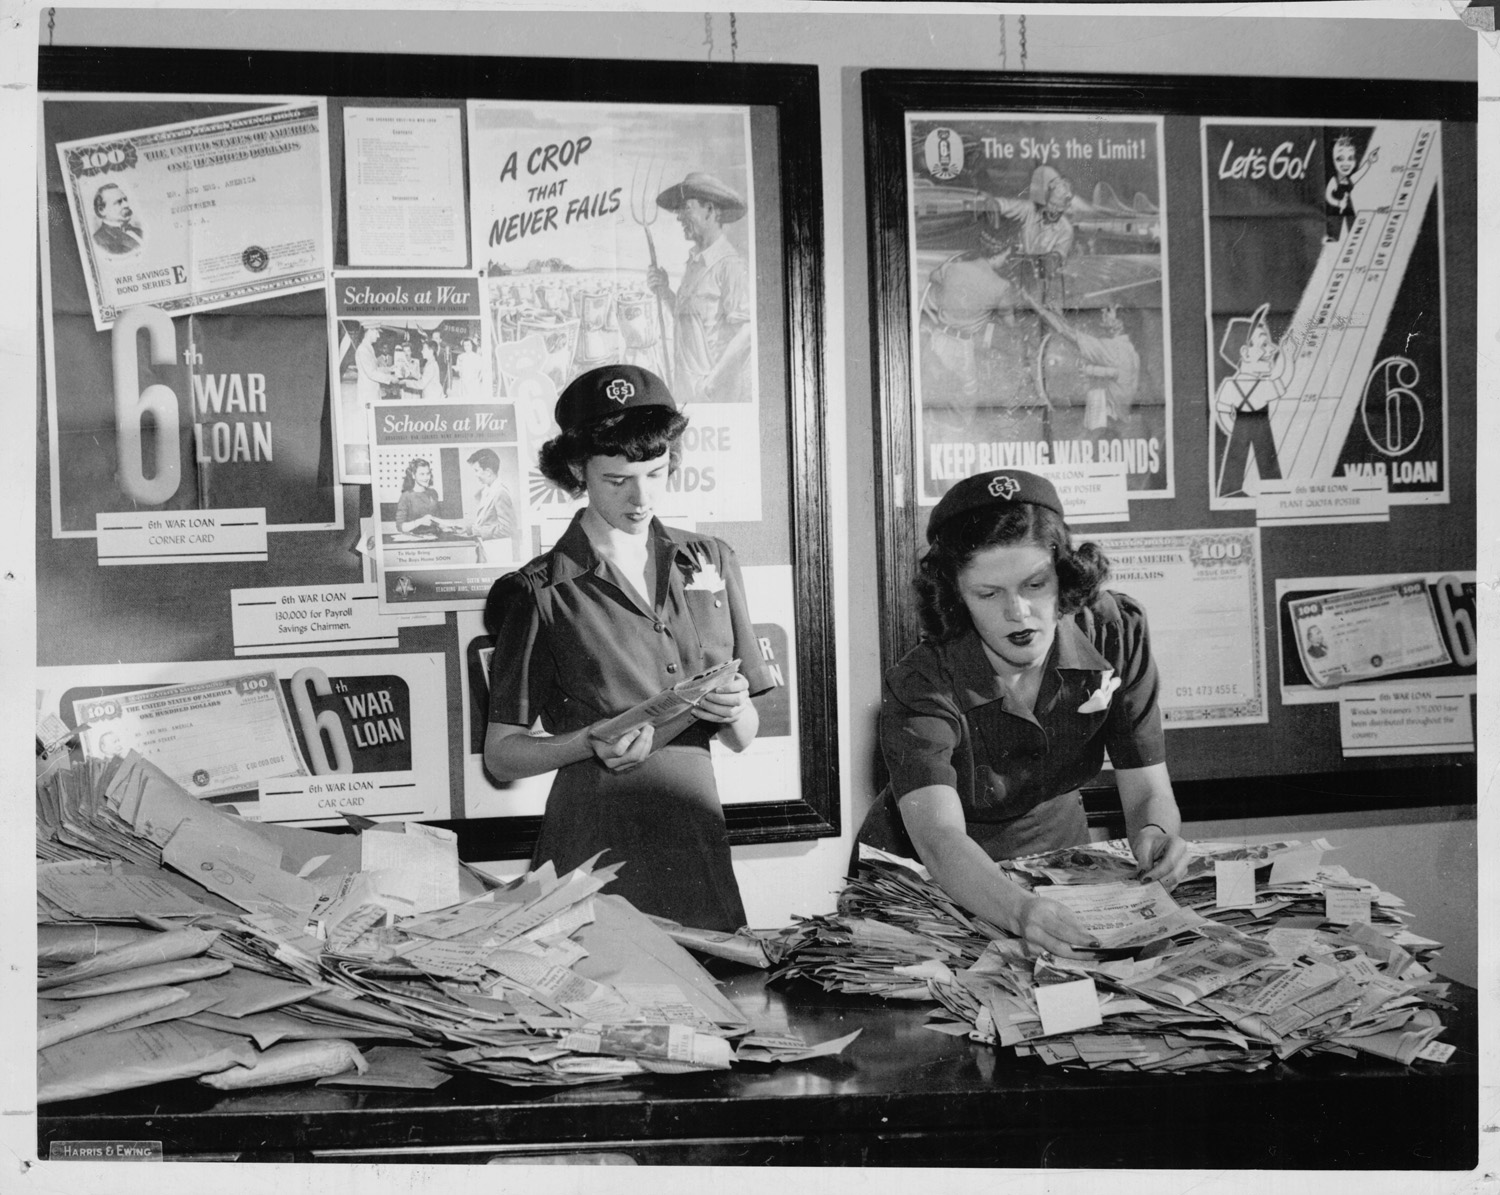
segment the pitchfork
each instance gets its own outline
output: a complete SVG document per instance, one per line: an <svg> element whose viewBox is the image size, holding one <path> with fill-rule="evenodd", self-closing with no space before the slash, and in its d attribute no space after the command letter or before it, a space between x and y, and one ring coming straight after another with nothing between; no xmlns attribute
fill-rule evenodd
<svg viewBox="0 0 1500 1195"><path fill-rule="evenodd" d="M630 202L631 217L642 227L647 243L651 268L659 268L654 242L650 229L659 217L660 210L655 202L655 196L659 191L663 169L654 159L646 166L643 178L639 159L633 168ZM663 375L670 389L671 383L671 354L663 303L658 293L655 298L661 339Z"/></svg>

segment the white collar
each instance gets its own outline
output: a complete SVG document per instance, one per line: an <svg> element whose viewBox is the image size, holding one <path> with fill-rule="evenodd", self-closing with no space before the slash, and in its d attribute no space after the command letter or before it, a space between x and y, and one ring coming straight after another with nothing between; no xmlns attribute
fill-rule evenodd
<svg viewBox="0 0 1500 1195"><path fill-rule="evenodd" d="M614 563L623 568L632 566L637 573L641 572L649 555L651 537L648 532L638 535L622 531L611 526L591 507L586 507L581 520L581 527L599 556Z"/></svg>

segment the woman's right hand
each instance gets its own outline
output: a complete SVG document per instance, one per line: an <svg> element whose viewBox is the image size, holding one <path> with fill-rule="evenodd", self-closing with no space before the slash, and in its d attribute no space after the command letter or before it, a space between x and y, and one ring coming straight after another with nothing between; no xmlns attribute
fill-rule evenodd
<svg viewBox="0 0 1500 1195"><path fill-rule="evenodd" d="M587 738L596 758L611 771L618 774L626 772L640 765L650 755L654 739L655 728L649 723L615 740L607 741L596 738L591 734Z"/></svg>
<svg viewBox="0 0 1500 1195"><path fill-rule="evenodd" d="M1084 957L1087 950L1098 948L1099 944L1081 927L1072 911L1057 902L1032 893L1021 909L1017 917L1016 933L1029 945L1066 957Z"/></svg>

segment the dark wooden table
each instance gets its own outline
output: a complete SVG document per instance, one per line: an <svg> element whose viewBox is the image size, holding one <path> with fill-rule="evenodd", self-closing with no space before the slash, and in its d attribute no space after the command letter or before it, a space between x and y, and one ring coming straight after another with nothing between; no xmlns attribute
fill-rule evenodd
<svg viewBox="0 0 1500 1195"><path fill-rule="evenodd" d="M842 1055L801 1063L561 1089L515 1088L465 1074L430 1092L344 1090L304 1085L244 1093L223 1093L182 1081L40 1108L38 1153L46 1159L52 1140L161 1141L167 1158L247 1161L480 1163L564 1155L576 1161L631 1161L657 1164L1384 1169L1469 1169L1478 1162L1477 992L1455 983L1442 1039L1458 1047L1449 1062L1405 1067L1371 1058L1297 1057L1257 1073L1146 1075L1064 1071L1002 1050L923 1029L928 1005L828 994L802 981L766 987L764 973L716 963L728 996L751 1014L784 1014L791 1027L816 1042L864 1030Z"/></svg>

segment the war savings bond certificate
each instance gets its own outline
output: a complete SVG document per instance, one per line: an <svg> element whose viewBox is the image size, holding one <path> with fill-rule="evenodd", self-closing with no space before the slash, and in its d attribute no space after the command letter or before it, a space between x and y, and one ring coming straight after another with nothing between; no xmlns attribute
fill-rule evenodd
<svg viewBox="0 0 1500 1195"><path fill-rule="evenodd" d="M1161 708L1165 728L1266 723L1268 714L1260 536L1258 528L1166 532L1090 534L1111 559L1110 586L1138 600L1148 613L1152 649L1161 677Z"/></svg>
<svg viewBox="0 0 1500 1195"><path fill-rule="evenodd" d="M112 694L73 701L85 756L103 759L135 749L165 771L188 792L202 798L253 788L261 778L307 775L307 771L295 744L290 714L275 673L268 671L181 685Z"/></svg>
<svg viewBox="0 0 1500 1195"><path fill-rule="evenodd" d="M1289 603L1302 667L1315 686L1322 688L1451 664L1452 660L1440 629L1438 614L1426 581L1420 578L1400 583L1368 587Z"/></svg>
<svg viewBox="0 0 1500 1195"><path fill-rule="evenodd" d="M58 144L57 150L97 330L105 331L129 308L148 305L173 314L216 308L323 285L328 237L325 102L319 99Z"/></svg>

